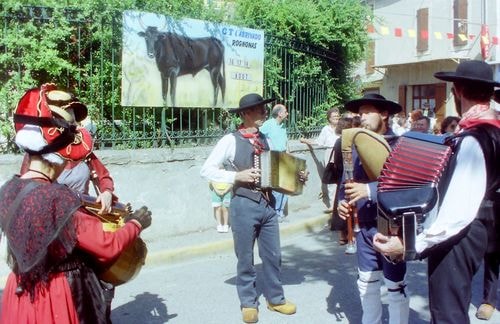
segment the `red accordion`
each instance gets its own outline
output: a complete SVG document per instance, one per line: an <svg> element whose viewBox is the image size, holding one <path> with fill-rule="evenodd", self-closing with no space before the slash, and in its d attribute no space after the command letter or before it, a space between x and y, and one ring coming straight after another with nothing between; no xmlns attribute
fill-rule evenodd
<svg viewBox="0 0 500 324"><path fill-rule="evenodd" d="M443 179L452 153L452 148L446 144L448 137L412 132L408 132L399 138L383 166L379 179L377 194L378 204L378 231L385 235L397 235L402 238L405 249L405 260L414 259L416 255L415 246L415 239L421 223L423 223L427 215L439 202L439 188L444 183Z"/></svg>

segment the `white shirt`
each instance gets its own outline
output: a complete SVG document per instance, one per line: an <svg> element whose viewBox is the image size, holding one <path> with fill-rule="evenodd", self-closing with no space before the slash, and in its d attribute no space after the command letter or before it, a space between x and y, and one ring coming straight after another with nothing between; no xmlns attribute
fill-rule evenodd
<svg viewBox="0 0 500 324"><path fill-rule="evenodd" d="M475 219L486 190L487 179L486 164L482 150L477 140L473 136L468 136L463 139L457 154L456 162L456 166L451 178L449 185L438 213L432 211L423 224L424 231L417 236L416 241L416 249L418 253L424 250L444 241L457 234Z"/></svg>
<svg viewBox="0 0 500 324"><path fill-rule="evenodd" d="M236 172L234 171L227 171L222 168L224 163L234 164L235 153L236 149L236 137L232 134L227 134L220 139L217 143L207 159L204 163L200 171L201 176L209 181L220 182L234 184Z"/></svg>
<svg viewBox="0 0 500 324"><path fill-rule="evenodd" d="M318 137L315 141L316 144L322 147L333 148L337 138L340 136L336 134L334 129L328 125L327 125L322 128L322 129Z"/></svg>

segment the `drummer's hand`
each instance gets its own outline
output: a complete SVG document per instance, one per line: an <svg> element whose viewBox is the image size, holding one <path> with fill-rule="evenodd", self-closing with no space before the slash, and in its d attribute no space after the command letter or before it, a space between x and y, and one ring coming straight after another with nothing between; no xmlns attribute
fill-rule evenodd
<svg viewBox="0 0 500 324"><path fill-rule="evenodd" d="M261 173L261 169L251 168L249 169L237 172L235 176L235 181L250 183L254 183L258 180L260 179Z"/></svg>
<svg viewBox="0 0 500 324"><path fill-rule="evenodd" d="M348 182L350 183L345 183L345 196L349 198L349 203L350 205L354 205L357 201L363 198L368 198L368 185L364 183Z"/></svg>
<svg viewBox="0 0 500 324"><path fill-rule="evenodd" d="M351 211L353 207L351 205L350 206L346 200L343 200L339 201L337 209L338 214L341 219L346 220L351 215Z"/></svg>
<svg viewBox="0 0 500 324"><path fill-rule="evenodd" d="M300 171L298 175L299 177L299 181L303 183L305 183L308 179L308 175L311 173L307 170L302 170L304 171Z"/></svg>
<svg viewBox="0 0 500 324"><path fill-rule="evenodd" d="M373 243L375 250L376 250L394 260L402 260L404 253L404 247L401 240L398 236L386 236L380 233L376 233L373 239Z"/></svg>
<svg viewBox="0 0 500 324"><path fill-rule="evenodd" d="M106 190L106 191L100 193L96 200L96 203L101 203L101 208L98 213L98 214L102 215L103 214L108 214L111 212L112 208L112 194L110 191Z"/></svg>

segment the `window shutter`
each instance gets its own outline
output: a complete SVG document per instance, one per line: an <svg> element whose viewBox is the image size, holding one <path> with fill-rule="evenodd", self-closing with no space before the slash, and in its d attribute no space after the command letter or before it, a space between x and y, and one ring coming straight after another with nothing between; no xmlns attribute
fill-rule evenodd
<svg viewBox="0 0 500 324"><path fill-rule="evenodd" d="M417 38L417 52L424 52L428 50L429 30L428 25L428 21L429 9L427 8L417 9L417 29L418 33Z"/></svg>
<svg viewBox="0 0 500 324"><path fill-rule="evenodd" d="M454 9L453 7L454 14L454 40L453 42L454 46L462 46L467 44L468 34L467 16L468 2L467 0L454 0Z"/></svg>
<svg viewBox="0 0 500 324"><path fill-rule="evenodd" d="M439 83L435 85L435 104L436 102L435 111L435 116L437 120L437 124L440 124L443 119L445 118L446 114L446 100L447 94L446 83Z"/></svg>
<svg viewBox="0 0 500 324"><path fill-rule="evenodd" d="M365 71L367 75L375 72L374 66L375 64L375 43L374 41L370 41L368 44L368 58L366 61Z"/></svg>
<svg viewBox="0 0 500 324"><path fill-rule="evenodd" d="M406 110L406 98L407 86L405 85L400 85L399 87L398 102L402 107L402 113L406 116L407 111Z"/></svg>

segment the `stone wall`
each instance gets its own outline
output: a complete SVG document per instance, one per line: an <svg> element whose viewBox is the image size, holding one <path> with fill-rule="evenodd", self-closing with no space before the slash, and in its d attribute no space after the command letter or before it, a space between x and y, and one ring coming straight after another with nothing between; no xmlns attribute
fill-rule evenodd
<svg viewBox="0 0 500 324"><path fill-rule="evenodd" d="M199 176L199 172L204 161L213 147L197 147L195 148L158 149L130 150L97 150L96 154L108 168L115 182L115 192L122 202L130 202L135 209L146 204L153 212L153 226L144 233L150 239L158 239L165 235L178 235L189 232L206 230L215 226L207 181ZM320 149L310 152L306 146L295 141L291 141L290 146L291 153L306 159L308 169L310 173L309 180L302 195L291 197L289 201L288 210L292 216L294 211L308 209L312 203L317 201L321 186L317 165L323 158L324 151ZM22 155L0 155L0 184L2 184L18 171L22 159Z"/></svg>

